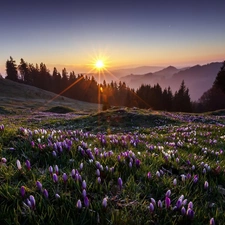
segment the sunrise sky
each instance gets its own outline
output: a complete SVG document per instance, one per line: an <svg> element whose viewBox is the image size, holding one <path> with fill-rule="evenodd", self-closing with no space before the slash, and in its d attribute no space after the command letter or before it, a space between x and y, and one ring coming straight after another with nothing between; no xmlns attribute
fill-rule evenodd
<svg viewBox="0 0 225 225"><path fill-rule="evenodd" d="M60 0L16 1L12 0L1 3L0 8L0 73L5 75L5 62L11 55L18 65L21 58L30 63L39 64L43 61L50 70L55 66L58 70L65 66L68 71L83 72L88 71L87 65L99 55L107 56L108 66L118 68L122 67L151 66L185 66L225 60L225 0L191 0L187 1L137 0L78 0Z"/></svg>

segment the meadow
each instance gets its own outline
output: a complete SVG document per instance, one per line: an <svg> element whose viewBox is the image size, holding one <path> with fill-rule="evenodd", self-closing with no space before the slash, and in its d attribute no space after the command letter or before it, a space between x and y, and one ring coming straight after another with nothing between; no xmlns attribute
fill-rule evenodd
<svg viewBox="0 0 225 225"><path fill-rule="evenodd" d="M149 110L129 109L112 109L107 111L75 114L71 112L54 112L57 108L46 110L47 116L30 114L1 116L0 135L0 224L155 224L160 225L171 224L224 224L225 198L225 115L223 110L204 114L192 114L157 112Z"/></svg>

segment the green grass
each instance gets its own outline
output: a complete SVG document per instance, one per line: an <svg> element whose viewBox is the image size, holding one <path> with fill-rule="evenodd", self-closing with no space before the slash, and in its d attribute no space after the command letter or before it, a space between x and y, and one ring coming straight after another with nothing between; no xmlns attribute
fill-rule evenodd
<svg viewBox="0 0 225 225"><path fill-rule="evenodd" d="M192 118L193 122L183 114L166 114L159 112L126 108L109 110L103 112L80 115L75 119L63 114L64 118L56 118L51 114L51 118L42 116L40 121L25 115L23 120L13 120L13 116L8 116L4 118L5 129L0 129L0 156L8 161L0 164L0 224L155 224L160 225L171 224L189 224L198 225L209 224L209 220L214 217L216 224L224 224L225 198L223 191L225 187L225 121L223 117L214 117L199 115L199 118ZM187 211L189 201L193 202L194 219L181 214L181 209L174 210L177 201L182 194L187 201L186 208ZM56 164L59 168L58 183L54 182L49 170L50 165L54 168ZM84 203L82 183L84 179L87 185L86 192L90 203L89 207L85 207ZM149 207L152 197L157 203L160 199L163 203L162 209L155 205L154 212L150 212ZM165 206L165 195L167 190L171 190L171 205L167 210ZM29 208L27 200L31 194L35 197L36 204L34 209ZM42 183L43 191L39 190L36 185L37 180ZM21 186L25 186L25 196L21 196L20 191ZM99 167L101 183L98 182L96 172ZM17 169L17 159L21 162L22 170ZM107 197L107 207L103 207L102 200ZM80 198L83 208L77 208L77 202ZM117 184L120 176L123 182L122 188ZM31 167L30 171L26 166L26 160L30 161ZM48 192L48 199L42 194L45 188ZM204 189L205 180L209 183L208 190ZM64 183L63 178L65 172L69 179ZM73 170L77 172L77 177L71 175ZM184 173L187 177L183 182L181 177ZM194 175L198 175L198 181L194 182ZM173 180L177 178L177 186L173 185ZM56 194L60 194L60 198L56 198ZM150 171L151 177L146 177ZM79 168L82 163L83 169ZM158 178L157 173L161 173Z"/></svg>

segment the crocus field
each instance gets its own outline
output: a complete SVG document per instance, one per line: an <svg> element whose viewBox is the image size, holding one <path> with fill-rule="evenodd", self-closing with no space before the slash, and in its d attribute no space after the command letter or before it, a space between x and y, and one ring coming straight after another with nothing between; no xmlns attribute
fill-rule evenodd
<svg viewBox="0 0 225 225"><path fill-rule="evenodd" d="M102 120L98 116L98 123L91 123L87 131L81 126L76 129L50 127L32 127L18 126L5 123L0 125L0 224L132 224L154 224L159 225L174 224L218 224L225 224L225 116L188 116L183 114L165 113L160 120L151 121L151 127L146 119L145 126L138 126L137 112L131 120L135 123L135 127L119 129L120 121L110 119L104 123L115 124L116 129L107 129L100 132L95 129ZM79 124L76 120L69 122ZM82 124L87 119L83 117ZM93 125L93 129L89 129Z"/></svg>

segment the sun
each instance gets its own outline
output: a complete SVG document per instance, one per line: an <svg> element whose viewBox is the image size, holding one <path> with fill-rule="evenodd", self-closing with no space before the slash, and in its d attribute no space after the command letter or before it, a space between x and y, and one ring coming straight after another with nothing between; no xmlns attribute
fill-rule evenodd
<svg viewBox="0 0 225 225"><path fill-rule="evenodd" d="M95 67L98 69L103 69L105 66L103 60L99 59L98 59L95 64Z"/></svg>

